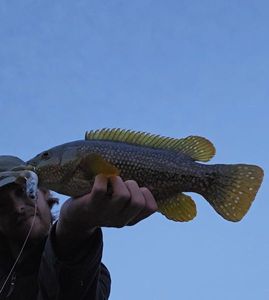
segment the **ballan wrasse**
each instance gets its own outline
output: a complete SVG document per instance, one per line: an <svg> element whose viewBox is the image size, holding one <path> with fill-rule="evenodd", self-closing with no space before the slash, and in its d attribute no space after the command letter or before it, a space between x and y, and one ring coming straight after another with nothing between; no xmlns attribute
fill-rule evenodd
<svg viewBox="0 0 269 300"><path fill-rule="evenodd" d="M224 164L206 165L195 161L207 162L215 155L215 149L211 142L202 137L194 136L178 139L158 136L147 133L116 129L102 129L100 130L86 132L85 139L71 142L60 145L43 152L26 163L37 173L39 180L39 185L59 193L75 197L89 192L94 181L94 177L101 173L108 176L119 175L125 180L133 179L141 186L147 187L153 194L157 202L159 211L169 219L176 221L188 221L196 217L196 206L192 198L183 192L194 192L202 195L221 216L227 220L236 222L242 219L251 205L261 184L263 177L263 171L259 166L244 164Z"/></svg>

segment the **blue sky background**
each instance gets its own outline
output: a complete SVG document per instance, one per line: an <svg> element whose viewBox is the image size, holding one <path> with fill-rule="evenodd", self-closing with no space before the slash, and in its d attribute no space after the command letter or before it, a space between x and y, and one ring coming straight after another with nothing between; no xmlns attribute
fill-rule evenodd
<svg viewBox="0 0 269 300"><path fill-rule="evenodd" d="M196 0L182 1L141 0L135 1L79 1L0 0L0 123L1 127L0 154L12 154L28 159L47 148L66 142L83 138L86 130L108 127L117 127L144 131L174 137L193 135L205 136L215 144L217 153L211 163L249 163L261 165L265 171L264 182L247 216L240 223L231 223L221 218L201 196L193 195L198 207L198 216L192 222L181 224L172 222L157 214L135 226L130 228L104 230L104 261L110 270L113 282L110 300L163 300L172 299L265 300L269 298L269 201L268 174L269 78L269 36L268 1L200 1Z"/></svg>

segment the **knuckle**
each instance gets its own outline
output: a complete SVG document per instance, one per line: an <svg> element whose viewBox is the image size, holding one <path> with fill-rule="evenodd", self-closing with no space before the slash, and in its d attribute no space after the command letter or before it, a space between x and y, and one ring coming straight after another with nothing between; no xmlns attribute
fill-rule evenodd
<svg viewBox="0 0 269 300"><path fill-rule="evenodd" d="M140 209L144 209L144 208L146 204L146 202L143 196L143 195L140 194L138 195L137 196L132 198L132 207L137 210Z"/></svg>
<svg viewBox="0 0 269 300"><path fill-rule="evenodd" d="M140 190L142 194L143 194L145 199L150 201L154 200L154 198L151 192L148 188L144 187L141 187Z"/></svg>
<svg viewBox="0 0 269 300"><path fill-rule="evenodd" d="M101 197L105 195L106 193L106 189L100 186L97 186L93 188L92 193L93 195L97 197Z"/></svg>
<svg viewBox="0 0 269 300"><path fill-rule="evenodd" d="M138 186L137 182L134 180L126 180L125 183L126 185L134 188L137 188Z"/></svg>
<svg viewBox="0 0 269 300"><path fill-rule="evenodd" d="M157 211L158 209L157 203L155 201L151 203L147 203L147 207L146 207L148 212L151 214Z"/></svg>
<svg viewBox="0 0 269 300"><path fill-rule="evenodd" d="M148 188L144 187L140 187L140 190L144 193L148 193L149 189L148 191Z"/></svg>
<svg viewBox="0 0 269 300"><path fill-rule="evenodd" d="M157 205L156 207L150 206L149 207L148 205L147 210L149 214L150 215L157 211L158 207L157 209Z"/></svg>
<svg viewBox="0 0 269 300"><path fill-rule="evenodd" d="M110 180L114 183L122 183L123 181L123 179L121 177L117 175L118 176L114 176L110 177Z"/></svg>
<svg viewBox="0 0 269 300"><path fill-rule="evenodd" d="M140 189L144 196L144 197L149 198L153 198L153 196L151 192L148 188L144 187L141 187Z"/></svg>
<svg viewBox="0 0 269 300"><path fill-rule="evenodd" d="M112 227L121 228L122 228L126 225L125 222L119 221L121 222L116 222L114 226Z"/></svg>
<svg viewBox="0 0 269 300"><path fill-rule="evenodd" d="M120 195L122 199L123 200L127 201L130 200L130 192L129 194L127 190L126 192L124 192Z"/></svg>
<svg viewBox="0 0 269 300"><path fill-rule="evenodd" d="M147 211L151 212L152 213L158 210L158 206L156 201L155 200L154 196L152 194L149 189L143 187L142 189L141 187L141 192L143 193L145 201L146 201L146 204L145 204Z"/></svg>
<svg viewBox="0 0 269 300"><path fill-rule="evenodd" d="M131 226L136 225L139 221L132 221L127 224L129 226Z"/></svg>
<svg viewBox="0 0 269 300"><path fill-rule="evenodd" d="M124 227L124 225L116 225L115 228L119 228L119 229Z"/></svg>
<svg viewBox="0 0 269 300"><path fill-rule="evenodd" d="M126 202L130 201L130 193L127 191L122 191L116 194L115 192L113 195L114 197L113 198L117 199L119 201Z"/></svg>

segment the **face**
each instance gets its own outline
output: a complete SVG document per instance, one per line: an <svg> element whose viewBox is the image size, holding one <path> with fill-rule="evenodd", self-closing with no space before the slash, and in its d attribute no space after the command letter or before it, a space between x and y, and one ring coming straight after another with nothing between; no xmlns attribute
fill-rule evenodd
<svg viewBox="0 0 269 300"><path fill-rule="evenodd" d="M24 241L28 233L34 218L35 210L35 202L37 206L37 210L34 224L30 236L30 240L36 240L43 239L47 235L51 225L51 212L46 200L45 195L42 191L38 190L38 196L37 200L33 200L27 197L25 190L21 185L13 184L5 187L0 190L0 232L9 239L15 241Z"/></svg>

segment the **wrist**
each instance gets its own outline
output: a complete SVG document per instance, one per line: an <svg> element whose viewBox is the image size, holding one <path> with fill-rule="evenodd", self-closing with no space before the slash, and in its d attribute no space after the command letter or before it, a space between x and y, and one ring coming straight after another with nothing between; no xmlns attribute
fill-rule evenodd
<svg viewBox="0 0 269 300"><path fill-rule="evenodd" d="M55 252L59 259L64 260L69 260L82 248L85 243L93 238L98 228L97 227L93 228L89 228L84 231L78 231L72 230L67 226L58 220L55 225L55 228L53 242Z"/></svg>
<svg viewBox="0 0 269 300"><path fill-rule="evenodd" d="M55 233L56 231L56 236L62 238L69 240L68 239L76 240L83 239L87 238L95 232L98 227L80 226L76 225L78 224L73 224L70 222L65 221L60 218L56 223L56 228Z"/></svg>

